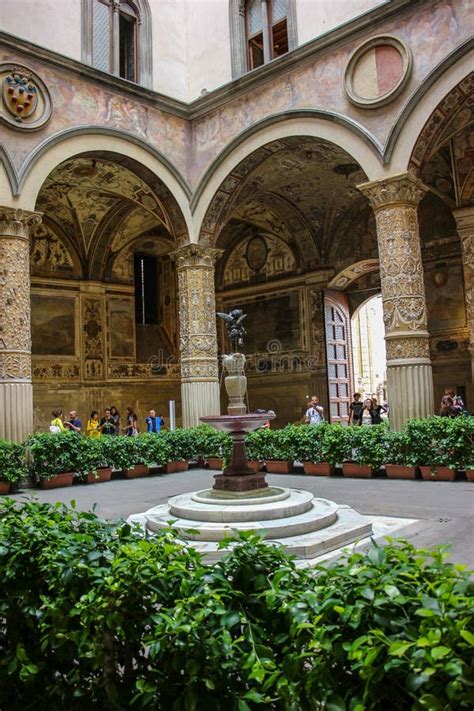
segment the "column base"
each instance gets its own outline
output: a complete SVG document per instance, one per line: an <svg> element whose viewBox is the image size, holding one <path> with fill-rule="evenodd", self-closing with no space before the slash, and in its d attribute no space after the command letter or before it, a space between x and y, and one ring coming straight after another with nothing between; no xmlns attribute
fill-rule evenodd
<svg viewBox="0 0 474 711"><path fill-rule="evenodd" d="M0 439L4 439L19 442L23 442L33 431L33 388L31 382L0 382Z"/></svg>
<svg viewBox="0 0 474 711"><path fill-rule="evenodd" d="M220 414L220 398L219 383L216 381L192 381L181 383L182 409L182 421L183 427L192 427L201 424L199 418L206 415L216 415Z"/></svg>
<svg viewBox="0 0 474 711"><path fill-rule="evenodd" d="M418 362L413 359L411 363L395 364L387 363L387 392L390 409L390 421L393 429L398 430L406 420L414 418L424 418L434 414L433 380L431 364L424 361Z"/></svg>

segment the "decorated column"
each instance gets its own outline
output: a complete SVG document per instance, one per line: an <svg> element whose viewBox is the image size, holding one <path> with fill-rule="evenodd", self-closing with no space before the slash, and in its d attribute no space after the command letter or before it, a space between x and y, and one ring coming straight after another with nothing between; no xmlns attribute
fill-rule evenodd
<svg viewBox="0 0 474 711"><path fill-rule="evenodd" d="M33 405L31 373L30 277L29 236L31 228L41 221L41 214L17 209L0 207L0 439L20 441L33 431Z"/></svg>
<svg viewBox="0 0 474 711"><path fill-rule="evenodd" d="M469 330L469 348L471 356L471 371L472 383L474 386L474 301L472 292L474 283L474 207L465 207L453 211L457 226L457 230L461 240L464 278L464 285L467 323Z"/></svg>
<svg viewBox="0 0 474 711"><path fill-rule="evenodd" d="M199 416L220 414L215 303L214 267L217 257L221 254L221 250L194 244L190 244L181 248L171 255L176 263L178 279L178 291L180 335L181 385L183 427L189 427L199 424Z"/></svg>
<svg viewBox="0 0 474 711"><path fill-rule="evenodd" d="M364 184L358 187L369 200L375 212L384 316L387 359L387 384L391 425L397 430L408 418L425 417L434 413L432 370L429 352L429 339L420 242L417 215L417 205L427 190L422 183L407 172L382 180Z"/></svg>

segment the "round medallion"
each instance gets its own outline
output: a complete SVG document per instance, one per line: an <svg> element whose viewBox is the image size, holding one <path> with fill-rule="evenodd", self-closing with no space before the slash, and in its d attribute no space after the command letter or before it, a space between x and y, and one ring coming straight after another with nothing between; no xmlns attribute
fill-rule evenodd
<svg viewBox="0 0 474 711"><path fill-rule="evenodd" d="M49 119L51 115L51 101L48 90L42 80L32 71L26 67L8 63L0 64L0 82L1 86L0 99L0 120L12 127L27 130L33 130L42 127Z"/></svg>
<svg viewBox="0 0 474 711"><path fill-rule="evenodd" d="M403 89L410 75L412 60L410 49L400 40L395 37L385 35L372 38L359 46L350 59L345 72L344 81L345 92L352 103L358 106L368 108L376 108L385 104L394 99Z"/></svg>
<svg viewBox="0 0 474 711"><path fill-rule="evenodd" d="M245 257L249 268L255 272L260 271L265 265L267 260L268 248L265 239L258 235L250 238L247 244Z"/></svg>

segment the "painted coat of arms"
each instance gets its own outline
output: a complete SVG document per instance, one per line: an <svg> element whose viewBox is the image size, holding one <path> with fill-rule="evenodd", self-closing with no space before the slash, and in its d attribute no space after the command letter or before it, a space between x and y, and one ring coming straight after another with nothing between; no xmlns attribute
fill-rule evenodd
<svg viewBox="0 0 474 711"><path fill-rule="evenodd" d="M16 121L21 122L23 118L31 116L34 112L38 103L38 92L37 87L32 77L21 73L13 72L4 77L2 91L5 108L14 116Z"/></svg>

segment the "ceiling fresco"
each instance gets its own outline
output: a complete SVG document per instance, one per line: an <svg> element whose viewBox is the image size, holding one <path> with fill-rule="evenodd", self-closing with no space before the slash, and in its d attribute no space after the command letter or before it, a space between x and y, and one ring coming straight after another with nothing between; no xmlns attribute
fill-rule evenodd
<svg viewBox="0 0 474 711"><path fill-rule="evenodd" d="M354 232L361 239L361 230L367 229L367 216L370 210L356 186L366 180L365 174L349 155L336 145L308 137L295 136L276 141L258 150L239 164L223 182L204 220L202 237L204 241L226 247L233 240L228 228L238 219L294 244L307 268L316 268L338 258L334 252L347 214L351 215L349 229L353 227L355 208L359 207L364 214L356 214L361 224ZM372 253L370 249L360 250L363 259Z"/></svg>
<svg viewBox="0 0 474 711"><path fill-rule="evenodd" d="M44 214L44 222L48 224L50 232L62 241L62 249L66 254L74 248L85 266L84 272L90 277L99 278L107 268L107 262L114 260L127 244L136 243L143 233L150 239L164 240L165 247L157 251L169 251L178 239L186 238L184 222L178 207L166 187L154 176L141 166L137 172L134 162L125 157L117 156L112 160L101 154L96 153L88 155L84 154L61 164L48 176L38 196L36 208ZM32 254L36 255L32 262L33 273L45 272L47 263L51 266L52 237L48 242L44 235L38 235L33 241ZM69 254L69 262L73 264L73 256Z"/></svg>

